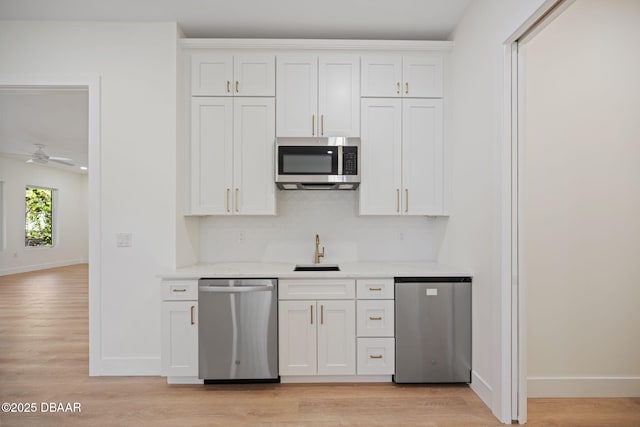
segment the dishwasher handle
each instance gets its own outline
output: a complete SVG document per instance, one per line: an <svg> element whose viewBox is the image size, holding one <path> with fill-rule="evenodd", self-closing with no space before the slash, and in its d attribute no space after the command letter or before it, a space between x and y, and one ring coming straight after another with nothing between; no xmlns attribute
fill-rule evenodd
<svg viewBox="0 0 640 427"><path fill-rule="evenodd" d="M274 286L270 284L271 285L251 286L240 286L236 287L226 286L217 286L199 285L199 292L218 293L246 293L250 292L271 291L274 289Z"/></svg>

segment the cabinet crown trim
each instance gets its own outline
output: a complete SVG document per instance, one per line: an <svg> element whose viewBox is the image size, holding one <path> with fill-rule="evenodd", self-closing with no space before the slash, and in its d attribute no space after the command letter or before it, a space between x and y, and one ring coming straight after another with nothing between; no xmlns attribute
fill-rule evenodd
<svg viewBox="0 0 640 427"><path fill-rule="evenodd" d="M212 39L205 38L199 39L180 39L180 46L184 49L228 49L232 50L245 49L283 49L326 50L337 50L382 51L386 50L395 51L450 51L455 43L448 41L395 40L345 40L323 39Z"/></svg>

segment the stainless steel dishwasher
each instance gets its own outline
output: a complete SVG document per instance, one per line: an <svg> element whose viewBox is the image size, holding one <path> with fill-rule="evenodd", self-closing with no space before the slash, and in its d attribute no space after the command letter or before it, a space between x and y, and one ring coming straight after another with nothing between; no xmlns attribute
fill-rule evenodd
<svg viewBox="0 0 640 427"><path fill-rule="evenodd" d="M447 277L445 278L395 278L395 334L396 346L394 383L443 383L450 382L471 383L471 277Z"/></svg>
<svg viewBox="0 0 640 427"><path fill-rule="evenodd" d="M198 312L199 324L198 335L199 341L199 376L205 383L224 382L279 382L277 350L277 279L199 279L199 308Z"/></svg>

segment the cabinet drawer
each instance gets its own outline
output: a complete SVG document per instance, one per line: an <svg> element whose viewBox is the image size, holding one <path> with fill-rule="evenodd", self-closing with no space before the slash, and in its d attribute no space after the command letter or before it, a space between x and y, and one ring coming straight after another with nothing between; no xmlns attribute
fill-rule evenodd
<svg viewBox="0 0 640 427"><path fill-rule="evenodd" d="M287 279L279 279L279 299L284 300L342 299L355 299L355 280L349 279L311 279L301 280L295 279L291 280Z"/></svg>
<svg viewBox="0 0 640 427"><path fill-rule="evenodd" d="M394 337L394 300L357 300L357 337Z"/></svg>
<svg viewBox="0 0 640 427"><path fill-rule="evenodd" d="M189 280L187 281L162 281L162 300L198 300L198 280Z"/></svg>
<svg viewBox="0 0 640 427"><path fill-rule="evenodd" d="M394 299L394 280L391 278L387 279L357 279L357 299Z"/></svg>
<svg viewBox="0 0 640 427"><path fill-rule="evenodd" d="M395 338L357 338L357 375L392 375L395 371Z"/></svg>

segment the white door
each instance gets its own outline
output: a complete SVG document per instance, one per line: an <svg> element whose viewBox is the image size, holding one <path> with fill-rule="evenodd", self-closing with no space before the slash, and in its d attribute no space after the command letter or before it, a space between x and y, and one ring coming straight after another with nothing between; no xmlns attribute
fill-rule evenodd
<svg viewBox="0 0 640 427"><path fill-rule="evenodd" d="M317 113L318 87L318 65L316 56L300 55L285 55L277 57L276 88L277 93L276 118L276 134L280 137L301 137L318 136L319 120Z"/></svg>
<svg viewBox="0 0 640 427"><path fill-rule="evenodd" d="M279 375L317 375L317 347L316 342L317 338L316 325L316 301L279 301L278 321L279 325L278 331L279 335Z"/></svg>
<svg viewBox="0 0 640 427"><path fill-rule="evenodd" d="M355 301L337 301L318 301L318 346L318 375L356 375L356 365L355 348L356 344L355 327Z"/></svg>
<svg viewBox="0 0 640 427"><path fill-rule="evenodd" d="M191 92L192 96L229 96L233 95L232 91L233 73L233 56L225 54L193 54L191 64Z"/></svg>
<svg viewBox="0 0 640 427"><path fill-rule="evenodd" d="M403 57L403 83L402 92L404 97L412 97L439 98L443 97L443 60L441 55L436 54L426 55L407 55Z"/></svg>
<svg viewBox="0 0 640 427"><path fill-rule="evenodd" d="M398 55L364 55L362 59L361 86L361 96L366 97L398 97L402 96L402 57Z"/></svg>
<svg viewBox="0 0 640 427"><path fill-rule="evenodd" d="M320 57L318 71L318 92L319 136L341 136L356 137L360 136L360 61L359 56L347 55L342 56L338 55L329 57Z"/></svg>
<svg viewBox="0 0 640 427"><path fill-rule="evenodd" d="M229 98L193 97L191 108L191 125L190 166L191 170L190 181L190 214L231 214L231 201L233 154L233 100Z"/></svg>
<svg viewBox="0 0 640 427"><path fill-rule="evenodd" d="M403 160L402 177L403 186L402 199L402 213L412 215L441 215L443 211L443 140L442 129L443 125L442 108L442 99L404 99L403 104L403 141L402 156Z"/></svg>
<svg viewBox="0 0 640 427"><path fill-rule="evenodd" d="M198 301L169 301L162 303L161 323L162 329L162 376L179 376L198 377L198 328L197 324L198 314Z"/></svg>
<svg viewBox="0 0 640 427"><path fill-rule="evenodd" d="M275 96L275 55L249 55L238 55L234 56L234 73L233 92L235 96Z"/></svg>
<svg viewBox="0 0 640 427"><path fill-rule="evenodd" d="M362 128L361 147L362 165L359 209L360 215L400 215L401 204L402 132L402 105L400 99L378 98L362 98Z"/></svg>
<svg viewBox="0 0 640 427"><path fill-rule="evenodd" d="M234 135L233 210L235 214L256 215L275 215L274 152L275 126L275 105L274 98L235 98L234 103Z"/></svg>

